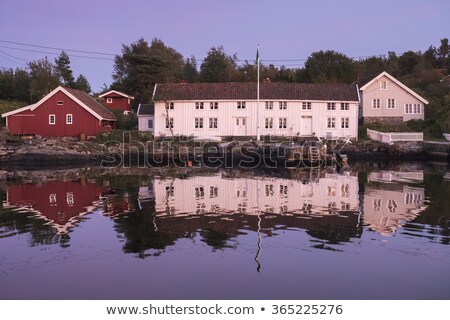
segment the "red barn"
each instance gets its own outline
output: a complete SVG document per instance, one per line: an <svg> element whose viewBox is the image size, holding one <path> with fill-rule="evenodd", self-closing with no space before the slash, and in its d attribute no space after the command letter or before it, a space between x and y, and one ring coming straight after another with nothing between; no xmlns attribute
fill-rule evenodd
<svg viewBox="0 0 450 320"><path fill-rule="evenodd" d="M6 118L6 124L11 134L29 135L54 136L60 136L75 137L83 134L87 136L94 136L99 133L111 130L115 125L117 121L117 117L85 92L73 89L65 88L60 86L54 90L35 104L23 107L13 111L2 114L2 117Z"/></svg>
<svg viewBox="0 0 450 320"><path fill-rule="evenodd" d="M122 113L127 113L131 112L131 108L132 100L135 98L119 91L112 90L107 92L100 95L99 96L102 100L103 105L107 107L108 109L113 110L120 110L124 112Z"/></svg>

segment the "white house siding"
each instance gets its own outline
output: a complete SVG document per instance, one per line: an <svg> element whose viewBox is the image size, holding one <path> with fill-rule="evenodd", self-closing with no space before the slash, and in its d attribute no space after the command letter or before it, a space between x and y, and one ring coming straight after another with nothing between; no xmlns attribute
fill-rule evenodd
<svg viewBox="0 0 450 320"><path fill-rule="evenodd" d="M173 135L193 135L198 137L248 136L257 136L257 100L246 100L246 109L237 109L237 101L214 100L218 103L218 109L209 109L211 100L197 101L179 101L173 100L174 109L165 110L165 102L155 100L155 136L169 136L173 133L165 127L166 116L174 119ZM287 110L280 110L279 105L280 100L259 100L259 115L260 135L291 136L305 136L309 135L302 131L301 124L302 116L312 116L312 132L319 137L331 136L336 137L346 137L357 138L358 128L358 101L309 101L312 105L311 110L302 110L302 103L307 101L287 101ZM246 118L246 134L237 131L236 119ZM218 129L209 129L209 118L218 118ZM336 122L336 129L327 128L327 117L334 117ZM203 118L203 129L194 129L195 118ZM265 129L265 118L273 118L273 129ZM287 118L287 129L279 129L279 118ZM341 128L341 118L349 118L349 128ZM336 110L327 111L327 102L335 102ZM265 110L265 101L273 101L273 110ZM196 110L195 102L204 102L204 110ZM349 102L349 110L340 110L341 102Z"/></svg>
<svg viewBox="0 0 450 320"><path fill-rule="evenodd" d="M360 94L363 107L363 118L370 118L374 117L379 118L392 118L399 117L406 121L413 119L424 119L424 103L386 76L382 76L364 89ZM420 114L405 114L405 104L420 104L421 108ZM380 99L380 108L375 110L372 106L373 99ZM388 109L388 99L395 99L395 109ZM387 82L387 90L380 90L380 84L383 80Z"/></svg>
<svg viewBox="0 0 450 320"><path fill-rule="evenodd" d="M315 214L329 214L330 210L358 212L358 179L354 176L339 175L329 174L315 182L305 184L297 180L274 178L252 178L228 179L217 174L210 176L199 176L188 179L158 179L154 180L155 204L156 214L196 214L208 212L231 214L238 212L244 212L251 215L256 215L260 212L279 213L289 212L294 213L302 213L304 208L310 205Z"/></svg>
<svg viewBox="0 0 450 320"><path fill-rule="evenodd" d="M154 116L148 115L141 115L139 116L138 117L138 129L139 131L143 131L154 132L154 127L155 125L154 120ZM149 128L148 125L148 120L153 120L153 128Z"/></svg>

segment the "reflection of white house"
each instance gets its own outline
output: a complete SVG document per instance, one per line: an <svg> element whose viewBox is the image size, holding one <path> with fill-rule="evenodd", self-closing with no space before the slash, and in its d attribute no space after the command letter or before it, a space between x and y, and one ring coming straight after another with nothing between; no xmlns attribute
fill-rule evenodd
<svg viewBox="0 0 450 320"><path fill-rule="evenodd" d="M425 110L424 108L429 102L385 71L380 74L373 78L368 78L359 82L360 88L360 95L362 115L364 122L398 122L407 121L413 119L424 119Z"/></svg>
<svg viewBox="0 0 450 320"><path fill-rule="evenodd" d="M359 103L357 90L355 86L342 84L262 83L260 87L260 99L258 104L256 83L184 83L182 84L157 84L154 91L153 100L155 104L155 136L188 135L205 138L218 138L226 136L243 137L254 137L258 135L289 136L346 137L357 138L358 128L358 107Z"/></svg>
<svg viewBox="0 0 450 320"><path fill-rule="evenodd" d="M285 213L302 214L337 214L341 211L358 211L358 182L355 176L329 174L317 181L305 184L300 181L280 178L249 178L229 179L217 174L209 176L198 176L187 179L156 179L154 183L155 201L155 209L158 215L173 214L188 214L219 213L224 214L243 213L256 216L259 212L279 214Z"/></svg>
<svg viewBox="0 0 450 320"><path fill-rule="evenodd" d="M410 221L416 218L425 208L424 202L425 198L425 193L424 188L416 187L412 187L396 183L388 183L380 185L374 185L370 183L366 187L364 195L364 223L371 229L376 231L382 235L391 235L406 222ZM374 172L369 174L369 181L383 182L404 181L406 179L420 181L420 175L424 174L420 172L393 172L386 171L382 172Z"/></svg>

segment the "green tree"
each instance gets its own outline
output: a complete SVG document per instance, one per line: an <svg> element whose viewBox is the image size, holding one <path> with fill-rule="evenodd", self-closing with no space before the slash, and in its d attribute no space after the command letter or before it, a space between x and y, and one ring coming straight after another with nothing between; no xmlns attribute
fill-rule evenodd
<svg viewBox="0 0 450 320"><path fill-rule="evenodd" d="M22 69L17 68L14 73L14 98L17 100L22 101L26 101L30 102L30 77L27 71Z"/></svg>
<svg viewBox="0 0 450 320"><path fill-rule="evenodd" d="M210 49L200 68L200 81L209 83L214 82L225 82L232 81L236 80L237 70L237 65L236 63L237 59L236 55L230 56L225 53L224 49L221 45L219 48L214 47Z"/></svg>
<svg viewBox="0 0 450 320"><path fill-rule="evenodd" d="M186 59L185 62L183 69L183 78L188 82L193 83L198 81L199 73L197 68L197 64L196 60L194 56L190 56L192 57Z"/></svg>
<svg viewBox="0 0 450 320"><path fill-rule="evenodd" d="M28 63L30 78L30 94L32 102L36 101L43 97L57 87L60 83L58 75L54 71L54 65L45 57L44 59L33 61Z"/></svg>
<svg viewBox="0 0 450 320"><path fill-rule="evenodd" d="M398 58L398 65L400 74L403 75L407 74L412 73L418 69L418 66L420 62L420 55L412 51L408 51L404 53Z"/></svg>
<svg viewBox="0 0 450 320"><path fill-rule="evenodd" d="M55 72L57 76L58 76L60 81L64 86L72 88L74 85L74 78L73 73L70 66L70 59L66 52L62 51L60 55L55 60Z"/></svg>
<svg viewBox="0 0 450 320"><path fill-rule="evenodd" d="M345 55L331 50L323 51L315 52L310 55L305 63L305 69L310 81L316 83L350 83L356 80L356 69L353 60L349 58Z"/></svg>
<svg viewBox="0 0 450 320"><path fill-rule="evenodd" d="M111 88L120 90L136 97L135 103L148 102L151 98L152 91L155 83L167 83L179 81L183 78L183 69L184 65L183 56L174 49L165 45L160 39L153 39L150 45L142 38L128 46L123 44L122 49L122 55L115 56L113 77L114 81Z"/></svg>
<svg viewBox="0 0 450 320"><path fill-rule="evenodd" d="M1 70L0 68L0 99L9 100L14 98L13 86L14 80L14 74L13 69L6 69L2 68Z"/></svg>
<svg viewBox="0 0 450 320"><path fill-rule="evenodd" d="M438 50L439 60L440 66L445 68L446 67L447 59L448 55L449 57L450 48L447 37L443 39L441 39L441 44Z"/></svg>
<svg viewBox="0 0 450 320"><path fill-rule="evenodd" d="M89 83L86 77L82 74L80 74L74 83L73 88L83 91L89 94L91 92L91 88Z"/></svg>

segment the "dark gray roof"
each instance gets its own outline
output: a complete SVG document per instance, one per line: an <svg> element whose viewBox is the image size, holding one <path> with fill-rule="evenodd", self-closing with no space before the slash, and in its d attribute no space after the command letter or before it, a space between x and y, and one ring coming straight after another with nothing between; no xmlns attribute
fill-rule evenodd
<svg viewBox="0 0 450 320"><path fill-rule="evenodd" d="M257 100L257 83L245 83L231 82L229 83L192 83L170 84L157 84L153 100L158 101L181 100ZM308 100L331 101L358 101L358 96L356 86L345 84L324 84L302 83L260 83L260 99L281 100Z"/></svg>
<svg viewBox="0 0 450 320"><path fill-rule="evenodd" d="M79 100L89 108L95 113L105 120L111 120L116 121L117 117L109 110L99 103L85 92L82 91L69 88L63 88L66 90L76 98Z"/></svg>
<svg viewBox="0 0 450 320"><path fill-rule="evenodd" d="M137 116L138 115L154 115L154 104L140 104L138 108Z"/></svg>

